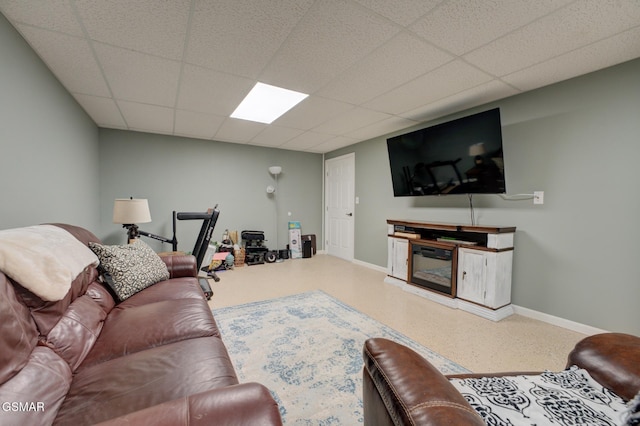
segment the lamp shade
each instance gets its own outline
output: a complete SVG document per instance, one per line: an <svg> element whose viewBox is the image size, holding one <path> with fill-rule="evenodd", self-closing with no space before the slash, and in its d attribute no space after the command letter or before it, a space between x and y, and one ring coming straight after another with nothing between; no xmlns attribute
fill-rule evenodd
<svg viewBox="0 0 640 426"><path fill-rule="evenodd" d="M469 148L469 156L480 156L484 155L486 151L485 148L484 143L480 142L472 145Z"/></svg>
<svg viewBox="0 0 640 426"><path fill-rule="evenodd" d="M282 172L282 167L280 166L272 166L268 169L270 173L277 176L278 175Z"/></svg>
<svg viewBox="0 0 640 426"><path fill-rule="evenodd" d="M146 223L151 222L151 219L149 207L147 199L116 199L114 204L113 215L113 223L120 224L127 224Z"/></svg>

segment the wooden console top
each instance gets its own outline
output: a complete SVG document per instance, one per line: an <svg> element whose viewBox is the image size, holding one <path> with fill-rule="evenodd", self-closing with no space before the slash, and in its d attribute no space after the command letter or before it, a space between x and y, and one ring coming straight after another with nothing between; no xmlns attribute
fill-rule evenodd
<svg viewBox="0 0 640 426"><path fill-rule="evenodd" d="M516 231L516 227L508 227L469 225L445 223L410 220L396 220L388 219L387 223L391 225L399 225L414 228L428 229L449 231L466 232L489 234L514 233Z"/></svg>

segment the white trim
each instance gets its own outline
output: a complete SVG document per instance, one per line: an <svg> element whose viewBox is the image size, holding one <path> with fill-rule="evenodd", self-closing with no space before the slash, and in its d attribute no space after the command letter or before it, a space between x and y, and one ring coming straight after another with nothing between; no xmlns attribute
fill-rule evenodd
<svg viewBox="0 0 640 426"><path fill-rule="evenodd" d="M354 264L366 267L380 272L387 273L387 268L377 265L369 263L355 259L353 259L352 262Z"/></svg>
<svg viewBox="0 0 640 426"><path fill-rule="evenodd" d="M544 322L587 335L594 335L608 332L608 331L580 323L534 310L513 304L514 312L516 314L534 319Z"/></svg>
<svg viewBox="0 0 640 426"><path fill-rule="evenodd" d="M476 304L468 302L464 300L460 299L455 299L458 300L458 309L465 311L496 322L501 320L513 314L514 312L513 305L510 304L495 310L494 309L486 308Z"/></svg>
<svg viewBox="0 0 640 426"><path fill-rule="evenodd" d="M390 276L385 276L384 282L398 287L413 294L438 302L455 309L459 309L473 313L494 321L498 321L512 314L512 313L544 322L587 335L594 335L608 332L609 331L548 314L531 309L516 305L509 305L495 311L495 313L489 316L482 315L481 313L469 310L467 305L474 305L459 299L452 299L427 291L422 291L416 287L408 284L403 281ZM385 268L369 263L354 259L353 263L385 273L387 272Z"/></svg>
<svg viewBox="0 0 640 426"><path fill-rule="evenodd" d="M434 292L422 289L391 276L386 276L384 280L385 283L393 285L400 288L405 291L418 296L425 298L453 309L457 309L459 299L452 298L440 295Z"/></svg>

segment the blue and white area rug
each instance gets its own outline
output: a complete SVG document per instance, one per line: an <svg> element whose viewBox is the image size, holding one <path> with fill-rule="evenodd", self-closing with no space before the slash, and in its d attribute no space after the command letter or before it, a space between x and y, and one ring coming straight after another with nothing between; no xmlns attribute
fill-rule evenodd
<svg viewBox="0 0 640 426"><path fill-rule="evenodd" d="M385 337L410 347L422 355L445 374L464 373L468 370L422 346L405 336L321 291L316 291L281 298L214 310L214 315L237 372L240 382L259 382L269 388L279 405L284 423L291 425L342 425L363 423L362 387L362 351L365 340L371 337Z"/></svg>

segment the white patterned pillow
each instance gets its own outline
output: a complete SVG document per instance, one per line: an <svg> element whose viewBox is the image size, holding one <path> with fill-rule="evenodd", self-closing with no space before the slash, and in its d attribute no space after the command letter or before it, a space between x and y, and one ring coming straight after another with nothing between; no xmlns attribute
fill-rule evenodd
<svg viewBox="0 0 640 426"><path fill-rule="evenodd" d="M630 425L634 426L636 425L640 425L640 390L633 399L628 402L627 406L627 410L624 414L625 421L624 425Z"/></svg>
<svg viewBox="0 0 640 426"><path fill-rule="evenodd" d="M616 426L620 424L621 415L628 409L623 400L593 379L586 370L573 366L561 372L545 372L539 375L528 375L458 379L449 379L454 386L483 418L487 424L498 425L543 424Z"/></svg>
<svg viewBox="0 0 640 426"><path fill-rule="evenodd" d="M133 243L125 245L118 245L108 246L90 242L89 247L99 258L103 269L110 274L113 282L113 289L121 302L136 293L158 282L170 278L166 265L156 253L145 243L137 239Z"/></svg>

